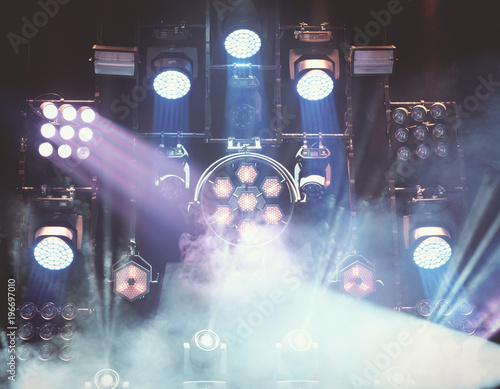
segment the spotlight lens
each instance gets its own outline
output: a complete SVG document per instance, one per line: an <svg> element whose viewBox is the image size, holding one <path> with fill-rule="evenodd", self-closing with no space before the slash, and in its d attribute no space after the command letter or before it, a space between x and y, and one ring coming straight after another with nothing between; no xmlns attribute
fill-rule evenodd
<svg viewBox="0 0 500 389"><path fill-rule="evenodd" d="M463 332L468 335L472 335L475 333L476 329L476 327L470 320L466 319L459 323L458 327L461 332Z"/></svg>
<svg viewBox="0 0 500 389"><path fill-rule="evenodd" d="M61 238L52 236L43 239L35 246L34 251L35 260L43 267L49 270L60 270L69 266L72 262L74 258L74 253L70 246Z"/></svg>
<svg viewBox="0 0 500 389"><path fill-rule="evenodd" d="M72 348L70 344L64 344L59 351L59 358L63 361L70 361L72 358L73 357Z"/></svg>
<svg viewBox="0 0 500 389"><path fill-rule="evenodd" d="M422 144L417 147L416 153L419 158L424 159L428 158L431 154L430 148L426 144Z"/></svg>
<svg viewBox="0 0 500 389"><path fill-rule="evenodd" d="M67 121L71 121L75 120L77 116L77 112L75 108L73 106L65 104L60 108L63 119Z"/></svg>
<svg viewBox="0 0 500 389"><path fill-rule="evenodd" d="M424 121L427 113L427 109L424 106L420 105L416 105L411 111L411 115L412 119L418 122L420 122Z"/></svg>
<svg viewBox="0 0 500 389"><path fill-rule="evenodd" d="M65 159L70 157L72 152L70 145L64 144L58 147L58 154L61 158Z"/></svg>
<svg viewBox="0 0 500 389"><path fill-rule="evenodd" d="M73 303L67 303L62 307L61 312L62 317L66 320L73 320L77 316L79 311L78 310L77 306Z"/></svg>
<svg viewBox="0 0 500 389"><path fill-rule="evenodd" d="M54 345L50 343L45 343L40 347L39 352L39 358L43 361L47 361L53 358L57 352L57 347Z"/></svg>
<svg viewBox="0 0 500 389"><path fill-rule="evenodd" d="M289 346L296 351L305 351L309 349L312 345L312 340L309 334L302 330L295 330L287 335Z"/></svg>
<svg viewBox="0 0 500 389"><path fill-rule="evenodd" d="M428 134L428 131L426 127L422 125L417 125L413 131L413 133L414 137L419 140L422 141L426 139Z"/></svg>
<svg viewBox="0 0 500 389"><path fill-rule="evenodd" d="M162 97L168 99L178 99L184 97L189 91L191 87L191 82L188 76L180 71L174 70L166 70L161 73L154 78L153 86L157 94Z"/></svg>
<svg viewBox="0 0 500 389"><path fill-rule="evenodd" d="M62 139L68 140L73 138L75 134L75 131L73 127L69 125L65 125L60 128L60 135Z"/></svg>
<svg viewBox="0 0 500 389"><path fill-rule="evenodd" d="M46 119L52 120L56 118L58 114L58 110L56 106L52 103L44 103L41 105L42 113Z"/></svg>
<svg viewBox="0 0 500 389"><path fill-rule="evenodd" d="M86 142L90 141L92 139L93 135L93 131L88 127L84 127L79 130L79 137L81 141Z"/></svg>
<svg viewBox="0 0 500 389"><path fill-rule="evenodd" d="M61 337L65 340L69 341L69 340L73 339L76 334L76 327L72 324L71 323L64 325L61 329Z"/></svg>
<svg viewBox="0 0 500 389"><path fill-rule="evenodd" d="M47 143L49 142L44 142L39 145L39 154L44 157L48 157L53 154L54 149L52 145L53 144Z"/></svg>
<svg viewBox="0 0 500 389"><path fill-rule="evenodd" d="M408 116L408 111L404 108L397 108L397 109L393 111L392 116L393 121L397 123L398 124L403 124L406 120Z"/></svg>
<svg viewBox="0 0 500 389"><path fill-rule="evenodd" d="M20 347L16 349L16 353L18 358L23 361L28 360L32 357L34 353L33 348L30 343L27 343L20 346Z"/></svg>
<svg viewBox="0 0 500 389"><path fill-rule="evenodd" d="M395 133L395 136L396 140L402 143L406 142L409 138L409 131L405 128L398 128Z"/></svg>
<svg viewBox="0 0 500 389"><path fill-rule="evenodd" d="M50 320L56 317L58 312L58 310L56 306L53 302L47 302L41 307L40 312L41 316L46 320Z"/></svg>
<svg viewBox="0 0 500 389"><path fill-rule="evenodd" d="M40 129L42 136L46 138L51 138L55 135L56 131L56 129L54 125L50 123L46 123L42 125Z"/></svg>
<svg viewBox="0 0 500 389"><path fill-rule="evenodd" d="M418 302L416 306L416 311L417 311L419 315L426 317L431 315L433 311L433 308L429 301L424 299Z"/></svg>
<svg viewBox="0 0 500 389"><path fill-rule="evenodd" d="M443 142L439 142L436 146L435 151L436 154L441 157L444 157L448 155L448 146L447 144Z"/></svg>
<svg viewBox="0 0 500 389"><path fill-rule="evenodd" d="M397 155L400 160L404 161L408 161L410 158L411 152L409 148L407 147L400 147L397 152Z"/></svg>
<svg viewBox="0 0 500 389"><path fill-rule="evenodd" d="M446 108L445 105L444 105L440 103L435 103L431 108L430 113L433 118L437 120L443 119Z"/></svg>
<svg viewBox="0 0 500 389"><path fill-rule="evenodd" d="M79 146L77 150L77 156L80 160L84 160L88 158L90 155L90 149L86 146Z"/></svg>
<svg viewBox="0 0 500 389"><path fill-rule="evenodd" d="M258 174L254 166L252 165L248 165L242 164L238 170L237 175L241 182L243 183L252 184L255 180L256 179Z"/></svg>
<svg viewBox="0 0 500 389"><path fill-rule="evenodd" d="M81 120L86 123L92 123L95 119L96 115L94 111L94 110L89 107L81 107L79 110Z"/></svg>
<svg viewBox="0 0 500 389"><path fill-rule="evenodd" d="M28 320L32 319L37 313L37 308L35 304L31 302L30 302L23 304L20 309L20 315L22 319Z"/></svg>
<svg viewBox="0 0 500 389"><path fill-rule="evenodd" d="M118 386L119 382L119 376L117 372L111 369L104 369L95 374L94 383L98 389L114 389Z"/></svg>
<svg viewBox="0 0 500 389"><path fill-rule="evenodd" d="M35 334L35 328L33 324L29 322L27 322L22 325L19 330L18 335L20 339L24 340L28 340L32 338Z"/></svg>
<svg viewBox="0 0 500 389"><path fill-rule="evenodd" d="M299 95L303 98L307 100L320 100L326 98L332 92L334 85L333 79L324 70L315 69L307 72L300 78L297 84L297 91Z"/></svg>
<svg viewBox="0 0 500 389"><path fill-rule="evenodd" d="M474 307L473 306L468 300L464 299L461 299L456 305L456 310L461 314L465 316L470 315L473 311Z"/></svg>
<svg viewBox="0 0 500 389"><path fill-rule="evenodd" d="M432 132L435 137L438 138L444 138L446 135L446 129L445 125L439 123L435 125Z"/></svg>
<svg viewBox="0 0 500 389"><path fill-rule="evenodd" d="M207 351L211 351L217 348L220 342L218 337L216 333L212 331L208 330L202 330L195 335L195 344L201 349Z"/></svg>
<svg viewBox="0 0 500 389"><path fill-rule="evenodd" d="M39 334L40 338L44 340L49 340L53 338L56 334L57 333L57 329L55 325L53 323L49 322L40 327Z"/></svg>
<svg viewBox="0 0 500 389"><path fill-rule="evenodd" d="M445 264L450 259L452 252L450 244L442 238L433 236L435 237L429 237L423 240L415 249L413 255L413 259L418 266L427 269L435 269Z"/></svg>
<svg viewBox="0 0 500 389"><path fill-rule="evenodd" d="M251 57L257 53L260 49L261 45L261 40L257 33L251 30L247 29L239 29L230 33L226 38L224 44L227 53L233 57L242 59Z"/></svg>

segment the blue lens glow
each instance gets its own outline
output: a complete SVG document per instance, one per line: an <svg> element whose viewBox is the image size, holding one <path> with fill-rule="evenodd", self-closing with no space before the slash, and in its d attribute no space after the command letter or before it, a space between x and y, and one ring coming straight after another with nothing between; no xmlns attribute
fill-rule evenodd
<svg viewBox="0 0 500 389"><path fill-rule="evenodd" d="M332 77L322 70L315 69L307 72L298 80L297 87L297 91L299 95L303 98L307 100L320 100L326 98L332 92L334 85Z"/></svg>
<svg viewBox="0 0 500 389"><path fill-rule="evenodd" d="M435 269L447 263L451 256L452 252L450 244L445 240L436 236L425 238L422 242L421 241L415 249L413 255L413 259L418 266L425 269Z"/></svg>
<svg viewBox="0 0 500 389"><path fill-rule="evenodd" d="M177 70L166 70L155 77L153 84L154 89L158 95L164 98L169 99L178 99L185 96L189 91L191 87L191 81L187 75Z"/></svg>
<svg viewBox="0 0 500 389"><path fill-rule="evenodd" d="M230 33L226 38L224 44L227 53L233 57L242 59L251 57L257 53L260 49L261 45L261 40L257 33L251 30L247 29L239 29Z"/></svg>
<svg viewBox="0 0 500 389"><path fill-rule="evenodd" d="M62 238L51 236L41 240L34 248L34 256L36 261L43 267L49 270L60 270L69 266L72 262L74 258L74 253L71 247Z"/></svg>

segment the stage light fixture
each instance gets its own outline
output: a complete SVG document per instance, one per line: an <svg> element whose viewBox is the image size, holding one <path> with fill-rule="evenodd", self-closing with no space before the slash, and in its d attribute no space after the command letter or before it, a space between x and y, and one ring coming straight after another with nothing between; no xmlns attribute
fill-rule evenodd
<svg viewBox="0 0 500 389"><path fill-rule="evenodd" d="M429 316L433 313L434 309L432 305L428 300L424 299L422 299L416 304L415 308L418 314L424 317L428 317Z"/></svg>
<svg viewBox="0 0 500 389"><path fill-rule="evenodd" d="M453 312L453 306L449 301L445 299L442 299L436 302L434 310L437 315L446 316L450 316Z"/></svg>
<svg viewBox="0 0 500 389"><path fill-rule="evenodd" d="M89 142L93 137L93 130L88 127L81 127L79 131L79 139L84 142Z"/></svg>
<svg viewBox="0 0 500 389"><path fill-rule="evenodd" d="M47 361L51 359L58 353L58 349L57 348L54 344L50 343L45 343L39 348L38 352L39 358L43 361Z"/></svg>
<svg viewBox="0 0 500 389"><path fill-rule="evenodd" d="M363 256L355 252L353 252L337 265L337 281L342 293L351 295L359 299L365 298L376 290L375 269L374 265Z"/></svg>
<svg viewBox="0 0 500 389"><path fill-rule="evenodd" d="M409 133L408 129L401 127L396 130L395 135L396 140L402 143L405 143L409 138Z"/></svg>
<svg viewBox="0 0 500 389"><path fill-rule="evenodd" d="M65 120L69 122L75 120L77 116L77 111L72 104L62 104L59 108L59 110L61 117Z"/></svg>
<svg viewBox="0 0 500 389"><path fill-rule="evenodd" d="M295 179L299 186L301 195L301 201L312 203L320 200L324 198L331 184L331 171L330 158L331 154L329 149L320 144L318 147L310 147L305 143L299 150L296 155L295 175Z"/></svg>
<svg viewBox="0 0 500 389"><path fill-rule="evenodd" d="M194 334L190 341L183 344L184 352L184 381L183 385L184 389L206 387L216 389L222 389L226 387L227 365L227 348L225 343L221 342L219 336L213 330L204 329Z"/></svg>
<svg viewBox="0 0 500 389"><path fill-rule="evenodd" d="M154 170L156 175L155 186L164 198L170 201L178 201L184 198L187 190L189 190L191 183L190 177L189 154L182 144L170 147L166 147L163 143L156 149L156 154L157 158L155 159Z"/></svg>
<svg viewBox="0 0 500 389"><path fill-rule="evenodd" d="M73 339L75 337L76 333L77 330L75 325L71 323L67 323L69 324L66 324L62 327L60 332L61 338L67 341L69 341Z"/></svg>
<svg viewBox="0 0 500 389"><path fill-rule="evenodd" d="M138 61L137 48L133 47L115 47L111 46L93 45L93 66L94 74L100 76L109 76L134 77L137 70Z"/></svg>
<svg viewBox="0 0 500 389"><path fill-rule="evenodd" d="M411 151L408 147L404 146L403 146L398 149L397 154L398 158L403 161L407 161L410 159L411 155Z"/></svg>
<svg viewBox="0 0 500 389"><path fill-rule="evenodd" d="M72 154L72 150L70 146L66 144L65 144L58 146L57 152L60 158L65 159L69 158Z"/></svg>
<svg viewBox="0 0 500 389"><path fill-rule="evenodd" d="M413 130L413 135L416 139L421 141L425 140L428 136L429 132L426 126L422 125L417 125Z"/></svg>
<svg viewBox="0 0 500 389"><path fill-rule="evenodd" d="M444 118L446 110L446 106L442 103L435 103L431 106L430 111L430 115L436 120L440 120Z"/></svg>
<svg viewBox="0 0 500 389"><path fill-rule="evenodd" d="M69 140L73 138L75 134L75 132L74 128L70 125L64 125L60 127L60 134L61 138L65 140Z"/></svg>
<svg viewBox="0 0 500 389"><path fill-rule="evenodd" d="M120 376L115 370L111 369L102 369L95 374L94 379L94 383L97 389L114 389L118 387L120 383Z"/></svg>
<svg viewBox="0 0 500 389"><path fill-rule="evenodd" d="M28 343L25 343L20 345L20 346L16 348L16 354L18 359L24 361L31 359L34 355L35 353L32 345Z"/></svg>
<svg viewBox="0 0 500 389"><path fill-rule="evenodd" d="M353 76L364 75L388 75L392 74L395 60L395 46L351 46L350 51L350 57L351 73Z"/></svg>
<svg viewBox="0 0 500 389"><path fill-rule="evenodd" d="M411 117L414 121L419 122L423 122L426 118L428 110L427 109L424 105L415 105L411 110Z"/></svg>
<svg viewBox="0 0 500 389"><path fill-rule="evenodd" d="M30 322L26 322L19 327L18 334L19 338L23 340L30 340L35 334L35 329L34 325Z"/></svg>
<svg viewBox="0 0 500 389"><path fill-rule="evenodd" d="M43 142L39 145L38 150L41 156L45 157L49 157L53 154L54 148L51 143L45 142Z"/></svg>
<svg viewBox="0 0 500 389"><path fill-rule="evenodd" d="M406 108L402 107L398 107L392 112L391 116L393 121L398 124L402 125L408 118L409 112Z"/></svg>
<svg viewBox="0 0 500 389"><path fill-rule="evenodd" d="M55 136L56 134L56 130L55 126L51 123L45 123L40 127L40 131L43 137L46 138L51 138Z"/></svg>
<svg viewBox="0 0 500 389"><path fill-rule="evenodd" d="M303 330L293 330L286 334L281 342L276 342L276 372L277 388L282 389L302 388L309 389L320 387L319 372L318 345L312 339L309 333Z"/></svg>
<svg viewBox="0 0 500 389"><path fill-rule="evenodd" d="M22 305L19 310L21 318L26 319L24 320L29 320L36 316L38 312L38 310L35 304L31 302L27 302Z"/></svg>
<svg viewBox="0 0 500 389"><path fill-rule="evenodd" d="M54 319L57 315L58 313L58 309L54 302L45 302L40 309L40 314L42 318L46 320L50 320Z"/></svg>
<svg viewBox="0 0 500 389"><path fill-rule="evenodd" d="M59 353L58 354L60 359L63 361L67 362L73 359L73 355L72 346L69 344L65 344L59 349Z"/></svg>
<svg viewBox="0 0 500 389"><path fill-rule="evenodd" d="M262 27L259 16L251 4L243 4L232 10L231 14L226 17L222 23L222 31L224 38L224 47L227 53L232 57L238 59L246 59L252 57L258 53L262 44Z"/></svg>
<svg viewBox="0 0 500 389"><path fill-rule="evenodd" d="M471 321L468 319L464 319L458 323L458 330L468 335L472 335L476 332L477 328L475 324Z"/></svg>
<svg viewBox="0 0 500 389"><path fill-rule="evenodd" d="M431 150L428 144L421 144L417 146L416 153L417 156L422 159L427 159L431 154Z"/></svg>
<svg viewBox="0 0 500 389"><path fill-rule="evenodd" d="M440 157L445 157L447 156L449 152L449 148L447 144L443 142L440 142L436 144L435 149L435 153Z"/></svg>
<svg viewBox="0 0 500 389"><path fill-rule="evenodd" d="M424 269L436 269L446 264L450 259L452 255L452 235L453 221L451 215L445 210L449 201L445 198L432 198L428 199L420 198L414 198L408 204L408 215L403 216L405 247L410 250L411 256L416 265Z"/></svg>
<svg viewBox="0 0 500 389"><path fill-rule="evenodd" d="M43 102L40 107L40 109L43 115L46 119L53 120L57 118L59 113L59 111L57 107L54 103L50 102Z"/></svg>
<svg viewBox="0 0 500 389"><path fill-rule="evenodd" d="M169 100L179 99L187 95L191 88L193 79L197 77L197 49L193 47L150 47L147 52L147 63L150 64L153 74L153 88L158 95Z"/></svg>
<svg viewBox="0 0 500 389"><path fill-rule="evenodd" d="M87 106L81 106L78 110L77 112L79 117L81 121L87 124L88 124L92 123L95 119L96 118L96 114L94 110L91 107Z"/></svg>
<svg viewBox="0 0 500 389"><path fill-rule="evenodd" d="M46 340L51 340L57 333L57 328L54 323L50 322L47 322L40 327L39 331L39 335L41 339Z"/></svg>
<svg viewBox="0 0 500 389"><path fill-rule="evenodd" d="M296 88L299 95L306 100L321 100L330 95L334 88L334 80L339 79L340 75L338 50L327 48L299 48L290 50L289 57L290 75L292 80L297 80Z"/></svg>
<svg viewBox="0 0 500 389"><path fill-rule="evenodd" d="M457 302L455 306L455 310L460 314L466 316L470 315L473 311L474 307L472 303L466 299L462 299Z"/></svg>
<svg viewBox="0 0 500 389"><path fill-rule="evenodd" d="M245 246L256 246L269 243L284 231L292 216L295 204L299 199L299 189L291 174L281 164L269 157L255 153L241 152L226 156L213 163L201 176L196 186L194 203L190 207L190 211L199 209L203 215L202 219L210 231L223 240L231 244ZM275 220L278 213L275 208L266 208L266 206L278 206L281 216L277 224Z"/></svg>
<svg viewBox="0 0 500 389"><path fill-rule="evenodd" d="M41 266L49 270L59 270L64 269L70 265L73 261L77 250L81 249L82 242L83 220L81 215L57 212L51 213L46 213L33 214L30 219L29 244L33 248L34 258ZM50 207L55 206L68 207L65 205L71 201L67 198L50 198L48 199L38 199L40 203Z"/></svg>
<svg viewBox="0 0 500 389"><path fill-rule="evenodd" d="M61 316L66 320L71 320L75 319L79 312L77 306L73 303L66 303L61 309Z"/></svg>
<svg viewBox="0 0 500 389"><path fill-rule="evenodd" d="M113 265L112 272L113 290L118 296L128 301L132 302L145 297L150 291L150 284L153 282L152 277L152 266L139 255L135 254L130 255L126 255Z"/></svg>
<svg viewBox="0 0 500 389"><path fill-rule="evenodd" d="M446 137L447 134L446 127L444 124L440 123L436 123L433 128L432 130L432 134L437 138L441 139Z"/></svg>

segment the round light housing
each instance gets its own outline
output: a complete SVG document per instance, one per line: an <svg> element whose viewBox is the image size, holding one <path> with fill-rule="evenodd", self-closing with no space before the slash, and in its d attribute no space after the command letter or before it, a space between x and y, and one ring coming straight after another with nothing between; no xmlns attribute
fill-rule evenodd
<svg viewBox="0 0 500 389"><path fill-rule="evenodd" d="M45 102L41 104L40 108L44 117L50 120L51 120L55 119L58 115L59 111L55 104L51 102Z"/></svg>
<svg viewBox="0 0 500 389"><path fill-rule="evenodd" d="M64 104L60 106L59 110L63 119L67 121L73 121L75 120L77 116L77 112L75 108L70 104Z"/></svg>
<svg viewBox="0 0 500 389"><path fill-rule="evenodd" d="M422 122L425 120L427 113L427 109L425 106L421 105L415 105L411 110L411 116L414 121L418 122Z"/></svg>
<svg viewBox="0 0 500 389"><path fill-rule="evenodd" d="M62 139L68 140L72 139L75 135L75 131L73 127L69 125L65 125L60 128L60 135Z"/></svg>
<svg viewBox="0 0 500 389"><path fill-rule="evenodd" d="M54 150L54 148L51 143L47 142L44 142L40 144L38 148L39 154L44 157L48 157L52 155Z"/></svg>
<svg viewBox="0 0 500 389"><path fill-rule="evenodd" d="M95 111L91 108L87 106L83 106L78 109L78 115L83 122L86 123L92 123L95 119L96 115Z"/></svg>
<svg viewBox="0 0 500 389"><path fill-rule="evenodd" d="M34 256L36 261L43 267L49 270L59 270L64 269L70 265L74 258L74 254L73 250L66 240L58 236L47 236L39 241L34 248Z"/></svg>
<svg viewBox="0 0 500 389"><path fill-rule="evenodd" d="M448 262L451 257L452 252L451 247L449 242L441 237L437 236L431 236L423 239L416 246L413 253L413 261L420 267L427 269L434 269L442 266Z"/></svg>
<svg viewBox="0 0 500 389"><path fill-rule="evenodd" d="M233 57L241 59L249 58L253 56L260 50L261 44L261 40L258 34L254 31L246 28L237 29L229 33L226 38L224 42L224 46L227 53Z"/></svg>
<svg viewBox="0 0 500 389"><path fill-rule="evenodd" d="M410 159L411 153L410 149L408 147L404 146L398 149L397 154L398 158L403 161L407 161Z"/></svg>
<svg viewBox="0 0 500 389"><path fill-rule="evenodd" d="M430 114L435 120L439 120L444 118L446 107L444 104L440 103L435 103L431 106L430 110Z"/></svg>
<svg viewBox="0 0 500 389"><path fill-rule="evenodd" d="M58 156L64 159L69 158L71 155L72 151L71 147L67 144L64 144L58 147Z"/></svg>
<svg viewBox="0 0 500 389"><path fill-rule="evenodd" d="M407 120L408 116L409 113L407 109L402 107L398 107L400 108L397 108L393 111L391 116L393 121L396 123L401 125L402 124Z"/></svg>
<svg viewBox="0 0 500 389"><path fill-rule="evenodd" d="M94 377L94 382L95 386L99 389L114 389L118 387L120 380L119 374L115 370L109 369L101 369Z"/></svg>
<svg viewBox="0 0 500 389"><path fill-rule="evenodd" d="M51 123L45 123L41 126L40 130L43 137L47 138L51 138L56 134L56 130L55 126Z"/></svg>
<svg viewBox="0 0 500 389"><path fill-rule="evenodd" d="M395 139L400 142L403 143L405 143L409 138L409 132L406 128L400 127L395 132Z"/></svg>
<svg viewBox="0 0 500 389"><path fill-rule="evenodd" d="M325 71L321 69L314 69L306 71L302 76L299 77L297 84L297 93L303 98L307 100L321 100L330 95L334 87L334 82L332 77Z"/></svg>
<svg viewBox="0 0 500 389"><path fill-rule="evenodd" d="M417 156L422 159L426 159L431 155L431 151L428 145L426 144L421 144L417 147L416 152Z"/></svg>

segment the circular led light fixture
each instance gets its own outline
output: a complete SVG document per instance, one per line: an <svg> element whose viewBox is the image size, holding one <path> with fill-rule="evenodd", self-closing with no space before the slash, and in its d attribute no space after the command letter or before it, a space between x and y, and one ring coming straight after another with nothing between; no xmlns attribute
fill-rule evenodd
<svg viewBox="0 0 500 389"><path fill-rule="evenodd" d="M445 157L448 155L449 151L448 146L447 144L443 142L438 142L440 143L436 144L435 151L436 155L440 156L441 157Z"/></svg>
<svg viewBox="0 0 500 389"><path fill-rule="evenodd" d="M88 127L81 127L79 131L79 137L81 141L85 142L89 142L93 137L93 131Z"/></svg>
<svg viewBox="0 0 500 389"><path fill-rule="evenodd" d="M334 84L332 76L322 69L307 70L303 75L299 77L297 84L297 93L303 98L307 100L321 100L330 95L334 88Z"/></svg>
<svg viewBox="0 0 500 389"><path fill-rule="evenodd" d="M260 50L261 44L261 40L258 34L254 31L246 28L237 29L229 33L226 38L224 42L224 46L228 54L236 58L242 59L249 58L255 55Z"/></svg>
<svg viewBox="0 0 500 389"><path fill-rule="evenodd" d="M294 330L287 334L284 342L292 349L296 351L301 352L309 350L312 346L313 342L311 337L306 331L302 330Z"/></svg>
<svg viewBox="0 0 500 389"><path fill-rule="evenodd" d="M77 112L75 108L70 104L64 104L60 106L59 110L63 119L67 121L73 121L75 120L77 116Z"/></svg>
<svg viewBox="0 0 500 389"><path fill-rule="evenodd" d="M94 377L94 383L97 389L113 389L117 388L120 382L120 378L118 373L114 370L110 369L101 369Z"/></svg>
<svg viewBox="0 0 500 389"><path fill-rule="evenodd" d="M416 153L418 157L422 159L426 159L431 155L431 151L428 145L426 144L419 144L421 145L417 146Z"/></svg>
<svg viewBox="0 0 500 389"><path fill-rule="evenodd" d="M391 116L393 121L398 124L402 124L407 120L408 116L409 113L407 109L402 107L399 107L392 112Z"/></svg>
<svg viewBox="0 0 500 389"><path fill-rule="evenodd" d="M430 110L430 114L435 120L439 120L444 118L446 107L444 104L440 103L435 103L431 106Z"/></svg>
<svg viewBox="0 0 500 389"><path fill-rule="evenodd" d="M180 71L176 70L165 70L155 77L153 85L154 89L158 95L164 98L169 99L178 99L184 97L189 91L191 87L191 82L188 76L184 73Z"/></svg>
<svg viewBox="0 0 500 389"><path fill-rule="evenodd" d="M40 347L39 352L39 358L43 361L47 361L51 359L57 354L58 350L56 346L54 344L50 343L45 343Z"/></svg>
<svg viewBox="0 0 500 389"><path fill-rule="evenodd" d="M414 128L413 133L414 137L418 140L422 141L426 139L428 135L428 128L422 125L419 125Z"/></svg>
<svg viewBox="0 0 500 389"><path fill-rule="evenodd" d="M30 322L29 322L22 324L20 328L19 327L18 335L20 339L24 340L28 340L32 338L35 334L35 329L34 325Z"/></svg>
<svg viewBox="0 0 500 389"><path fill-rule="evenodd" d="M457 302L455 307L456 311L462 315L467 316L471 314L473 312L474 308L472 304L466 299L462 299Z"/></svg>
<svg viewBox="0 0 500 389"><path fill-rule="evenodd" d="M33 357L34 353L33 347L30 343L25 343L20 346L16 348L16 354L18 359L24 361L28 360Z"/></svg>
<svg viewBox="0 0 500 389"><path fill-rule="evenodd" d="M50 120L57 118L59 112L58 109L54 103L50 102L45 102L41 104L40 108L44 117Z"/></svg>
<svg viewBox="0 0 500 389"><path fill-rule="evenodd" d="M88 159L90 155L90 151L89 147L85 146L78 146L76 154L78 159L83 160Z"/></svg>
<svg viewBox="0 0 500 389"><path fill-rule="evenodd" d="M60 158L66 159L70 157L72 152L72 151L71 147L67 144L64 144L58 147L58 154Z"/></svg>
<svg viewBox="0 0 500 389"><path fill-rule="evenodd" d="M409 138L409 132L406 128L402 127L399 127L395 132L395 139L400 142L403 143L405 143Z"/></svg>
<svg viewBox="0 0 500 389"><path fill-rule="evenodd" d="M73 138L75 135L75 131L73 127L69 125L65 125L60 128L60 134L61 138L65 140L69 140Z"/></svg>
<svg viewBox="0 0 500 389"><path fill-rule="evenodd" d="M40 314L44 320L51 320L55 318L56 317L58 313L58 309L56 305L52 302L45 302L40 309Z"/></svg>
<svg viewBox="0 0 500 389"><path fill-rule="evenodd" d="M47 138L51 138L55 136L56 132L56 130L55 126L51 123L45 123L40 127L40 131L43 137Z"/></svg>
<svg viewBox="0 0 500 389"><path fill-rule="evenodd" d="M220 341L218 335L214 332L210 330L201 330L194 335L194 342L197 347L202 350L207 351L212 351L219 347Z"/></svg>
<svg viewBox="0 0 500 389"><path fill-rule="evenodd" d="M77 306L73 303L66 303L61 309L61 316L66 320L71 320L75 319L79 312Z"/></svg>
<svg viewBox="0 0 500 389"><path fill-rule="evenodd" d="M437 138L443 139L446 135L446 126L440 123L436 123L432 130L432 134Z"/></svg>
<svg viewBox="0 0 500 389"><path fill-rule="evenodd" d="M48 322L46 323L40 327L39 331L39 335L41 339L45 340L49 340L53 338L57 333L57 327L52 322Z"/></svg>
<svg viewBox="0 0 500 389"><path fill-rule="evenodd" d="M195 201L199 202L202 214L207 228L220 238L231 244L245 246L256 246L268 243L281 234L288 224L292 215L295 204L300 198L299 190L295 181L289 172L280 164L271 158L256 153L236 153L222 158L212 164L203 174L198 182L195 192Z"/></svg>
<svg viewBox="0 0 500 389"><path fill-rule="evenodd" d="M403 161L407 161L410 159L411 153L410 149L408 147L404 146L398 149L397 154L398 158Z"/></svg>
<svg viewBox="0 0 500 389"><path fill-rule="evenodd" d="M70 265L74 258L74 251L67 241L60 236L46 236L38 242L34 248L34 258L41 266L49 270L59 270L64 269Z"/></svg>
<svg viewBox="0 0 500 389"><path fill-rule="evenodd" d="M415 308L418 314L422 316L426 317L430 316L433 312L433 308L429 301L425 299L422 299L417 303Z"/></svg>
<svg viewBox="0 0 500 389"><path fill-rule="evenodd" d="M422 105L415 105L411 110L411 116L414 121L418 122L422 122L426 119L427 111L426 107Z"/></svg>
<svg viewBox="0 0 500 389"><path fill-rule="evenodd" d="M83 106L78 109L78 115L83 122L86 123L92 123L95 119L96 115L95 111L91 108L87 106Z"/></svg>
<svg viewBox="0 0 500 389"><path fill-rule="evenodd" d="M73 357L72 347L70 344L66 344L62 346L59 351L59 357L61 360L66 362L71 360Z"/></svg>
<svg viewBox="0 0 500 389"><path fill-rule="evenodd" d="M434 269L443 266L451 257L451 245L444 239L437 236L432 236L426 238L419 243L415 249L413 255L413 259L418 266L427 269Z"/></svg>
<svg viewBox="0 0 500 389"><path fill-rule="evenodd" d="M27 302L20 307L20 317L26 320L29 320L36 316L37 312L38 312L37 308L35 304L31 302Z"/></svg>
<svg viewBox="0 0 500 389"><path fill-rule="evenodd" d="M48 157L52 155L54 150L54 149L51 143L47 142L44 142L40 144L38 148L39 154L44 157Z"/></svg>
<svg viewBox="0 0 500 389"><path fill-rule="evenodd" d="M61 338L68 341L74 338L77 330L75 325L71 323L67 323L69 324L65 324L61 329Z"/></svg>

